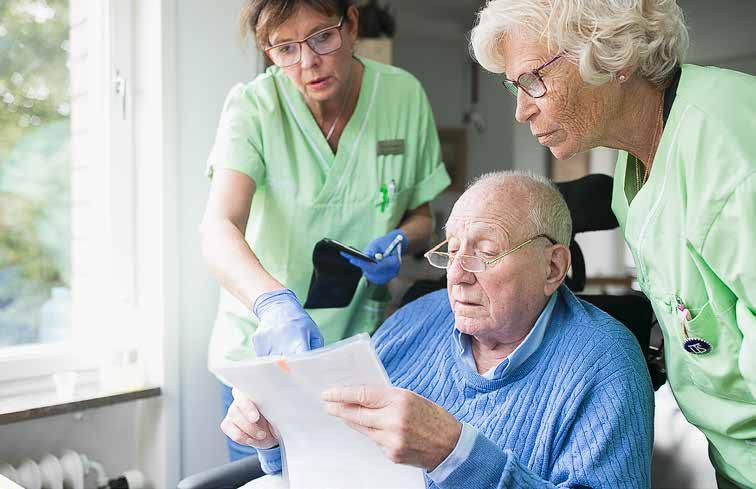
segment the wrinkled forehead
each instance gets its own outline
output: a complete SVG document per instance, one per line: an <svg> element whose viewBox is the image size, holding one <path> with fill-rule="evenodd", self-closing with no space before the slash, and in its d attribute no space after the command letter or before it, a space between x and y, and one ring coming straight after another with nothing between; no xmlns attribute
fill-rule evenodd
<svg viewBox="0 0 756 489"><path fill-rule="evenodd" d="M531 71L537 68L553 58L556 54L549 51L533 34L518 32L511 34L506 34L501 38L499 48L499 53L501 57L499 61L506 77L510 79L515 79L520 75Z"/></svg>
<svg viewBox="0 0 756 489"><path fill-rule="evenodd" d="M511 234L505 225L498 219L489 217L489 218L473 215L452 215L448 220L445 227L447 239L454 240L465 241L475 243L486 241L502 246L507 246L511 238Z"/></svg>
<svg viewBox="0 0 756 489"><path fill-rule="evenodd" d="M480 240L484 239L493 240L502 246L508 246L523 233L527 232L528 224L527 216L521 206L516 203L521 199L517 192L510 189L504 192L498 192L488 188L480 188L465 193L454 206L445 227L447 238L457 238L461 240Z"/></svg>

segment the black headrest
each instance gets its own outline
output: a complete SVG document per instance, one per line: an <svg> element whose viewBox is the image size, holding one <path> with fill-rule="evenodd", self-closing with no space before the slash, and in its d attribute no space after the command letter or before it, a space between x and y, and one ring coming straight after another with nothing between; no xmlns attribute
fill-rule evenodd
<svg viewBox="0 0 756 489"><path fill-rule="evenodd" d="M590 231L610 230L618 227L618 223L611 209L613 181L612 177L602 174L591 174L576 180L556 183L564 198L570 211L573 223L573 234Z"/></svg>

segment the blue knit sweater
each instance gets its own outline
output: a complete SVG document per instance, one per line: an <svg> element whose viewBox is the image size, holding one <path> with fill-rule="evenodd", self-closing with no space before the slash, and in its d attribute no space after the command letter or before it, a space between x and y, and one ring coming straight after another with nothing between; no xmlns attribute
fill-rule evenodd
<svg viewBox="0 0 756 489"><path fill-rule="evenodd" d="M541 345L524 363L488 380L469 367L461 357L453 339L454 318L445 290L434 292L404 307L386 321L374 337L375 347L394 385L411 390L438 404L478 432L470 456L438 485L426 477L428 488L535 488L558 487L583 488L650 488L650 463L653 434L653 394L647 370L636 340L625 327L597 308L576 298L566 287L560 287L558 299Z"/></svg>

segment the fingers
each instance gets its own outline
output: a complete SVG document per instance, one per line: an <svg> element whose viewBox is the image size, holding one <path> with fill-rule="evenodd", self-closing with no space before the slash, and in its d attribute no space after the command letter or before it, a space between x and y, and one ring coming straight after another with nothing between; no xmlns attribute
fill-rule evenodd
<svg viewBox="0 0 756 489"><path fill-rule="evenodd" d="M233 423L230 418L226 417L221 423L220 428L223 433L230 439L239 444L252 446L252 442L251 438Z"/></svg>
<svg viewBox="0 0 756 489"><path fill-rule="evenodd" d="M271 432L269 423L260 413L253 401L236 388L231 391L235 399L229 408L226 416L221 425L221 429L233 440L239 443L256 446L275 437Z"/></svg>
<svg viewBox="0 0 756 489"><path fill-rule="evenodd" d="M360 269L364 272L371 269L376 266L376 264L354 257L344 252L340 252L341 256L345 258L350 264Z"/></svg>
<svg viewBox="0 0 756 489"><path fill-rule="evenodd" d="M355 424L366 428L379 429L383 428L385 424L383 414L377 409L372 409L354 404L326 402L324 406L326 413L340 418L350 424Z"/></svg>
<svg viewBox="0 0 756 489"><path fill-rule="evenodd" d="M316 349L321 348L324 346L324 340L322 336L316 336L312 335L310 339L310 349L312 350Z"/></svg>
<svg viewBox="0 0 756 489"><path fill-rule="evenodd" d="M239 410L250 422L254 423L258 421L261 416L254 402L247 396L237 389L233 387L232 392L234 399L232 406L236 406Z"/></svg>
<svg viewBox="0 0 756 489"><path fill-rule="evenodd" d="M265 418L258 415L258 422L251 422L241 410L237 404L232 404L229 409L227 414L221 424L221 431L234 441L240 444L252 446L258 448L268 448L277 444L276 438L269 424Z"/></svg>
<svg viewBox="0 0 756 489"><path fill-rule="evenodd" d="M390 393L385 386L356 385L354 386L337 387L325 390L321 396L322 400L328 402L357 404L366 407L375 409L384 407L390 403L389 396Z"/></svg>
<svg viewBox="0 0 756 489"><path fill-rule="evenodd" d="M233 404L229 409L226 417L232 421L239 429L249 437L259 440L265 439L268 431L263 428L264 423L255 421L255 422L250 421L246 414L242 412L238 406Z"/></svg>

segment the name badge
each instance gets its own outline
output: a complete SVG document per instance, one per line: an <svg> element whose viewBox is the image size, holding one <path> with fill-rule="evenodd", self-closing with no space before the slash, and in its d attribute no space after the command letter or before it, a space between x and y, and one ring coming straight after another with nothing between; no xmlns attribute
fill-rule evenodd
<svg viewBox="0 0 756 489"><path fill-rule="evenodd" d="M388 155L397 155L404 154L405 150L405 139L395 139L393 140L386 140L378 141L377 146L377 156Z"/></svg>

